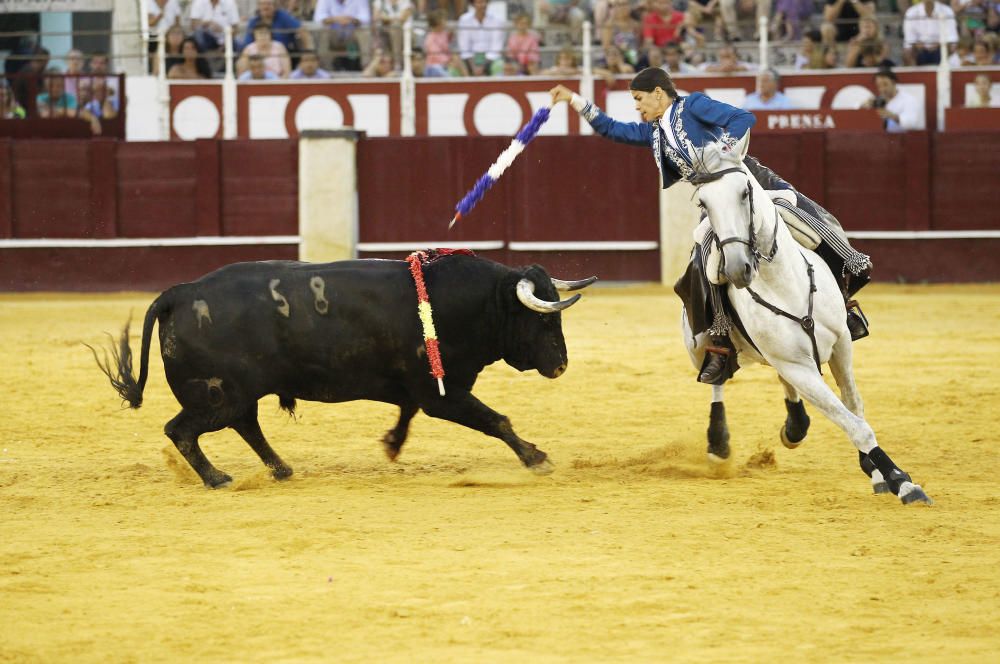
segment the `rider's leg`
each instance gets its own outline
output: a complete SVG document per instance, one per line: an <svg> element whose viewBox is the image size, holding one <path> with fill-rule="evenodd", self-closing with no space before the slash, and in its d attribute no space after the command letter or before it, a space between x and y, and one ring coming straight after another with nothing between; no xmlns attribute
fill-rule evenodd
<svg viewBox="0 0 1000 664"><path fill-rule="evenodd" d="M712 326L708 330L709 340L705 348L705 358L697 378L698 382L715 385L722 385L737 369L735 348L729 336L730 322L723 310L720 287L709 283L709 296L708 300L713 318Z"/></svg>

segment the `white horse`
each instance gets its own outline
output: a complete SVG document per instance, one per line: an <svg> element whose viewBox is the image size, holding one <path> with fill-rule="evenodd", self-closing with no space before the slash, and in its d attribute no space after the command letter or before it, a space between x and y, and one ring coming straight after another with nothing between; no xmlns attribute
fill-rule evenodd
<svg viewBox="0 0 1000 664"><path fill-rule="evenodd" d="M819 255L799 244L779 216L776 205L742 163L738 150L728 153L712 149L712 159L702 159L694 180L698 202L705 211L715 237L708 236L712 249L705 266L711 282L722 285L749 338L733 327L730 334L741 360L751 360L775 367L785 392L788 415L779 435L784 445L793 449L802 443L810 422L800 397L805 398L845 432L858 451L861 467L869 475L875 493L893 492L904 504L933 501L879 447L873 430L866 420L852 370L852 339L847 326L845 303L834 275ZM708 438L710 459L718 461L729 457L729 433L725 418L722 386L714 386ZM707 333L693 337L684 311L682 323L684 340L696 369L703 364ZM827 363L841 392L840 400L824 381L819 366Z"/></svg>

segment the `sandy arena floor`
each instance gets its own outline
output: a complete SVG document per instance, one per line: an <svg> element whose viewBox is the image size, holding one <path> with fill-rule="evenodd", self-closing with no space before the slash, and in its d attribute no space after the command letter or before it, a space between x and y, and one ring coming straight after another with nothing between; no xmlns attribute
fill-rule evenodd
<svg viewBox="0 0 1000 664"><path fill-rule="evenodd" d="M227 490L205 490L161 431L176 411L155 346L144 408L126 412L80 342L102 342L101 331L117 332L132 308L139 321L152 295L0 295L0 385L5 401L0 426L0 661L78 662L223 661L705 662L850 661L994 662L1000 647L1000 507L997 433L1000 423L1000 286L872 286L863 293L874 335L856 346L857 373L868 416L884 447L938 503L904 508L894 497L872 495L848 439L815 411L807 444L792 452L779 445L783 394L772 370L750 365L730 383L727 402L735 456L729 467L711 469L704 455L710 389L695 382L678 334L679 306L669 291L651 287L593 289L564 318L571 370L556 382L498 365L485 370L476 393L553 458L557 473L541 479L523 470L506 445L458 426L418 416L399 464L386 461L379 440L397 413L384 404L301 404L297 421L279 411L274 396L262 402L262 426L276 450L297 472L288 483L272 482L253 452L230 430L202 438L207 455L236 480Z"/></svg>

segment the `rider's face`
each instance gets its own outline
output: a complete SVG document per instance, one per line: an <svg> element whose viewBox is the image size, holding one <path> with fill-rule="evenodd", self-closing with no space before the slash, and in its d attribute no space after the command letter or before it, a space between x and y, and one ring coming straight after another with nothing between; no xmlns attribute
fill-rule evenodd
<svg viewBox="0 0 1000 664"><path fill-rule="evenodd" d="M651 92L632 90L631 93L635 102L635 107L644 122L648 122L661 117L666 109L669 105L670 99L662 89L658 87Z"/></svg>

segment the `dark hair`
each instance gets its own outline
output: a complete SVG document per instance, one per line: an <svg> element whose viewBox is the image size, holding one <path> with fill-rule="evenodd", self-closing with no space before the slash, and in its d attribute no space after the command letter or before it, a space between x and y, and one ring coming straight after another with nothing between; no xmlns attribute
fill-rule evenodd
<svg viewBox="0 0 1000 664"><path fill-rule="evenodd" d="M630 84L630 89L645 92L653 92L658 86L671 97L675 99L678 95L676 89L672 80L666 71L658 67L647 67L634 76Z"/></svg>
<svg viewBox="0 0 1000 664"><path fill-rule="evenodd" d="M259 22L253 27L252 32L255 33L259 31L263 31L266 30L270 35L272 32L272 27L271 23L265 22Z"/></svg>
<svg viewBox="0 0 1000 664"><path fill-rule="evenodd" d="M884 77L889 79L893 81L894 83L898 81L897 75L894 72L894 71L888 68L882 68L878 70L874 76L876 78L880 77Z"/></svg>
<svg viewBox="0 0 1000 664"><path fill-rule="evenodd" d="M211 79L213 75L211 68L207 59L202 55L202 51L197 42L194 38L189 36L182 41L180 49L182 55L185 43L191 43L195 49L197 53L195 60L196 71L202 78Z"/></svg>

